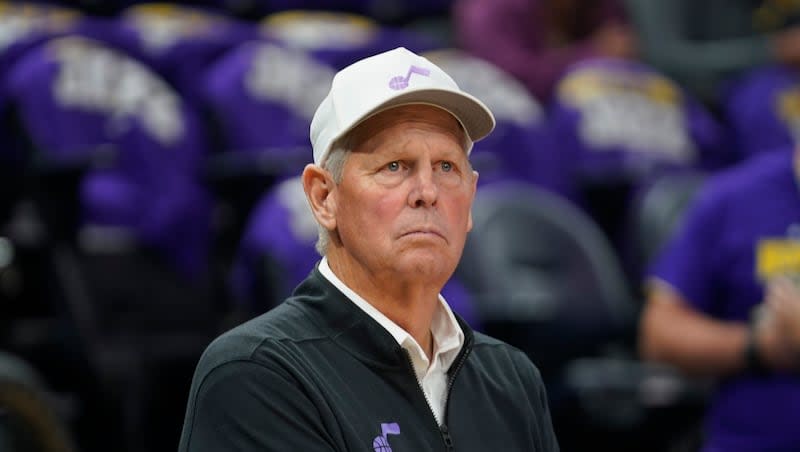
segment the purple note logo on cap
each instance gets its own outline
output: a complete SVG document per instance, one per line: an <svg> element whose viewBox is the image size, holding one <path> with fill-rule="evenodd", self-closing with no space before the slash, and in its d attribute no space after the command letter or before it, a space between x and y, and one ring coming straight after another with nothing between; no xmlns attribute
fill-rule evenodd
<svg viewBox="0 0 800 452"><path fill-rule="evenodd" d="M389 82L389 87L394 90L402 90L408 87L410 78L412 74L417 74L428 77L430 74L430 70L426 68L422 68L412 65L410 67L406 76L401 76L403 75L393 77Z"/></svg>
<svg viewBox="0 0 800 452"><path fill-rule="evenodd" d="M388 442L387 435L391 434L394 435L400 435L400 428L398 423L382 423L381 428L382 434L374 438L373 443L373 448L375 452L392 452L392 449Z"/></svg>

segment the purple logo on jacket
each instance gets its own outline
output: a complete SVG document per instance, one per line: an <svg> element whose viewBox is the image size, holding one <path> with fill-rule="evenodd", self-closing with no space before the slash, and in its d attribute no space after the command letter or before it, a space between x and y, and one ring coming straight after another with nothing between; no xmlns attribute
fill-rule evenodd
<svg viewBox="0 0 800 452"><path fill-rule="evenodd" d="M400 428L398 423L382 423L381 428L382 434L374 438L373 443L373 447L375 452L392 452L392 449L388 441L387 435L391 434L394 435L400 435Z"/></svg>

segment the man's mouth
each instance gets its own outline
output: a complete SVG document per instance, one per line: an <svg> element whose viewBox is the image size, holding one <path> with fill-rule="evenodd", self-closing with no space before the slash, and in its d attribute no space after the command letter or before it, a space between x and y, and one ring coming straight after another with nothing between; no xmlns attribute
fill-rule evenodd
<svg viewBox="0 0 800 452"><path fill-rule="evenodd" d="M422 227L409 230L400 235L403 237L418 236L436 236L445 239L444 235L438 228L432 227Z"/></svg>

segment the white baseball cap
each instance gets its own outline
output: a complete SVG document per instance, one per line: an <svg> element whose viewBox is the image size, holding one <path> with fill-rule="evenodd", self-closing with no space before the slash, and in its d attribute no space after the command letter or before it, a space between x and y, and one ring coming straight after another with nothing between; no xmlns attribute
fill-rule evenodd
<svg viewBox="0 0 800 452"><path fill-rule="evenodd" d="M493 115L485 104L473 96L461 90L452 78L427 59L401 47L363 59L339 71L333 79L331 89L314 114L310 128L310 137L313 148L314 163L318 165L323 163L335 141L366 119L382 111L398 106L412 104L427 104L444 109L458 120L472 142L482 139L494 129L495 121Z"/></svg>

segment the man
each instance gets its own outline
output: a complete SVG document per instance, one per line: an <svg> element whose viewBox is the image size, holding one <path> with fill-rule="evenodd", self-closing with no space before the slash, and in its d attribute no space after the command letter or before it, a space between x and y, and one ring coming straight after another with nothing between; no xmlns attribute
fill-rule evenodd
<svg viewBox="0 0 800 452"><path fill-rule="evenodd" d="M320 231L318 247L324 258L288 300L269 312L224 334L209 347L198 365L189 400L179 451L416 451L558 450L540 373L521 351L475 332L452 312L439 293L457 266L471 221L471 208L478 176L467 159L473 142L486 136L494 126L493 115L480 101L462 91L439 67L401 47L360 61L338 72L310 125L314 162L303 170L303 187Z"/></svg>
<svg viewBox="0 0 800 452"><path fill-rule="evenodd" d="M800 430L796 427L800 413L800 302L800 293L794 285L800 272L800 194L797 186L800 166L800 152L783 149L755 157L738 167L714 177L701 191L688 211L682 227L656 263L649 286L649 298L642 317L641 346L644 357L673 364L689 373L719 378L719 384L706 416L704 451L754 452L759 451L796 451L800 445Z"/></svg>

